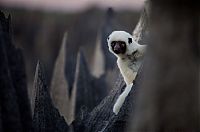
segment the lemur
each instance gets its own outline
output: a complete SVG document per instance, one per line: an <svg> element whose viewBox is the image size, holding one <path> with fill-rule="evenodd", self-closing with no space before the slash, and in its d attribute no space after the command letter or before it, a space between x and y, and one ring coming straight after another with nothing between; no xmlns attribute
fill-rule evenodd
<svg viewBox="0 0 200 132"><path fill-rule="evenodd" d="M124 31L113 31L109 36L107 39L109 50L112 53L117 57L117 64L123 77L126 84L126 86L125 90L119 97L114 106L113 111L116 115L118 113L126 97L130 91L131 90L133 79L134 81L137 74L137 72L140 66L146 49L146 45L141 45L134 41L134 39L132 35Z"/></svg>

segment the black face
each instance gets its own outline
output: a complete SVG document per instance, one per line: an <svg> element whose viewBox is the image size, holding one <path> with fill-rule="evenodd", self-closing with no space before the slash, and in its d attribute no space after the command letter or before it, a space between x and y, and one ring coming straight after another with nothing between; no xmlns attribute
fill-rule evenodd
<svg viewBox="0 0 200 132"><path fill-rule="evenodd" d="M126 51L126 43L123 41L112 41L111 44L112 49L114 53L119 54L124 54Z"/></svg>

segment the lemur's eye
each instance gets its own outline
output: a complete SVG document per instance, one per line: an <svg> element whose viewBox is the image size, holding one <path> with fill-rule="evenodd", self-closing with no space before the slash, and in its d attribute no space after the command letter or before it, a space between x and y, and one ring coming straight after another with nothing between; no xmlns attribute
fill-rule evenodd
<svg viewBox="0 0 200 132"><path fill-rule="evenodd" d="M123 41L121 44L122 47L125 47L125 43Z"/></svg>
<svg viewBox="0 0 200 132"><path fill-rule="evenodd" d="M114 41L112 42L111 43L112 48L114 46L116 42Z"/></svg>
<svg viewBox="0 0 200 132"><path fill-rule="evenodd" d="M122 41L120 41L122 47L125 47L126 45L126 43Z"/></svg>

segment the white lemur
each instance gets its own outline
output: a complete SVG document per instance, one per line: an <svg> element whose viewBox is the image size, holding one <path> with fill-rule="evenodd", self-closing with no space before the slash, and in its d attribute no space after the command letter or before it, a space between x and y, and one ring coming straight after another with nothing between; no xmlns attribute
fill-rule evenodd
<svg viewBox="0 0 200 132"><path fill-rule="evenodd" d="M117 57L117 64L123 77L126 84L126 86L125 90L119 97L117 101L114 106L113 111L116 115L118 113L126 97L130 91L132 86L132 83L136 76L138 70L141 64L142 59L144 55L146 47L146 45L141 45L134 41L134 40L132 35L124 31L115 31L111 33L107 39L109 50L112 53Z"/></svg>

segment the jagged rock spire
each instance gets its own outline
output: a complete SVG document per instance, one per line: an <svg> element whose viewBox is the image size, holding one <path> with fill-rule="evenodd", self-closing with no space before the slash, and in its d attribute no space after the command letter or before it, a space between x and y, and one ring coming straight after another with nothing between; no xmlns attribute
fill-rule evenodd
<svg viewBox="0 0 200 132"><path fill-rule="evenodd" d="M33 121L33 131L38 132L60 132L64 132L68 131L68 126L65 121L63 117L61 116L60 115L58 111L53 105L51 99L46 83L43 68L40 62L38 62L35 75L34 87L35 89L35 97Z"/></svg>
<svg viewBox="0 0 200 132"><path fill-rule="evenodd" d="M143 77L141 72L143 70L141 69L138 75L131 91L127 97L117 116L113 112L113 107L118 97L123 91L125 87L125 83L121 75L116 82L115 88L111 91L109 95L101 101L102 102L91 111L93 112L87 113L83 113L82 117L86 117L81 120L75 120L72 125L73 125L75 132L79 132L80 128L83 132L95 131L99 131L108 132L112 131L119 132L125 131L126 128L129 122L129 118L131 114L134 110L135 98L137 91L137 90L141 83L142 77Z"/></svg>
<svg viewBox="0 0 200 132"><path fill-rule="evenodd" d="M105 97L107 93L107 89L105 83L105 81L101 78L97 79L92 76L89 71L84 55L82 51L80 51L77 58L77 65L76 70L74 87L75 93L75 98L76 103L75 104L75 112L77 116L80 113L81 107L86 106L88 110L89 111L90 111L100 102L103 97ZM99 82L101 83L98 83Z"/></svg>
<svg viewBox="0 0 200 132"><path fill-rule="evenodd" d="M82 52L83 51L80 51L77 58L77 63L75 77L75 83L74 87L76 90L76 97L75 110L76 116L79 113L82 106L86 106L90 111L93 108L95 103L96 103L95 98L94 92L95 88L93 83L92 80L92 76L91 76L88 68L86 62L85 58Z"/></svg>
<svg viewBox="0 0 200 132"><path fill-rule="evenodd" d="M15 46L12 41L10 25L11 18L9 14L8 18L6 18L4 14L5 13L0 12L0 58L1 62L0 67L0 100L1 116L0 118L2 126L2 131L18 131L25 132L30 131L31 127L31 114L29 102L28 97L26 79L24 63L22 53L19 48L18 50Z"/></svg>
<svg viewBox="0 0 200 132"><path fill-rule="evenodd" d="M61 115L63 115L66 121L70 124L74 118L74 108L72 105L73 100L70 100L68 90L69 89L67 80L65 74L65 69L66 51L66 46L67 36L67 32L66 32L63 37L63 41L61 46L60 49L58 56L55 63L53 76L52 77L50 92L51 94L52 100L54 104L59 110Z"/></svg>

